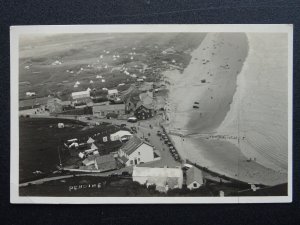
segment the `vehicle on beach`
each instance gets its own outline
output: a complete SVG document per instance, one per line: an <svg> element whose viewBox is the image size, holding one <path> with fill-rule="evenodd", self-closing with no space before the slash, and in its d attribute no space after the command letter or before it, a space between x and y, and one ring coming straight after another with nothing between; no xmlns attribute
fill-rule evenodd
<svg viewBox="0 0 300 225"><path fill-rule="evenodd" d="M137 118L135 117L129 117L127 120L127 122L136 123L137 122Z"/></svg>
<svg viewBox="0 0 300 225"><path fill-rule="evenodd" d="M199 102L194 102L194 104L199 104Z"/></svg>
<svg viewBox="0 0 300 225"><path fill-rule="evenodd" d="M192 107L195 109L199 109L199 106L195 105Z"/></svg>
<svg viewBox="0 0 300 225"><path fill-rule="evenodd" d="M161 131L157 131L157 135L160 136L161 136Z"/></svg>

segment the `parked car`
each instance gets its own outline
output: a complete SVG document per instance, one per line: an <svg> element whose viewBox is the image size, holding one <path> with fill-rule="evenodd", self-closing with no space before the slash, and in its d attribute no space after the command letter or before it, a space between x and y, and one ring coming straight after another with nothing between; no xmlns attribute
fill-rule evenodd
<svg viewBox="0 0 300 225"><path fill-rule="evenodd" d="M122 174L122 176L131 176L131 174L127 171L123 171Z"/></svg>
<svg viewBox="0 0 300 225"><path fill-rule="evenodd" d="M113 173L108 176L110 177L116 177L120 176L116 173Z"/></svg>
<svg viewBox="0 0 300 225"><path fill-rule="evenodd" d="M120 127L124 128L125 126L126 128L126 124L121 124Z"/></svg>
<svg viewBox="0 0 300 225"><path fill-rule="evenodd" d="M161 136L161 131L157 131L157 135L160 136Z"/></svg>
<svg viewBox="0 0 300 225"><path fill-rule="evenodd" d="M127 120L127 122L136 123L137 122L137 118L135 117L129 117Z"/></svg>

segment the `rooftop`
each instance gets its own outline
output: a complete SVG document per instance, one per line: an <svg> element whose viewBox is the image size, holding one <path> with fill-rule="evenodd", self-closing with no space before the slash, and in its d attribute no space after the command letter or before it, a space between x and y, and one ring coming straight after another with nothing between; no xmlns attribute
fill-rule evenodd
<svg viewBox="0 0 300 225"><path fill-rule="evenodd" d="M188 169L186 173L187 177L186 184L189 185L195 181L199 183L200 184L204 183L203 182L202 170L201 172L201 170L195 167L191 167L193 168Z"/></svg>
<svg viewBox="0 0 300 225"><path fill-rule="evenodd" d="M133 176L138 177L158 177L179 178L183 177L183 174L181 168L159 168L141 167L137 167L137 166L133 168Z"/></svg>
<svg viewBox="0 0 300 225"><path fill-rule="evenodd" d="M48 101L54 98L52 97L40 97L42 98L37 98L21 100L19 102L19 108L30 107L34 106L35 105L47 105Z"/></svg>
<svg viewBox="0 0 300 225"><path fill-rule="evenodd" d="M142 140L138 137L135 135L134 135L121 147L121 151L122 150L128 155L132 154L135 150L143 144L147 144L147 145L151 146L150 144Z"/></svg>
<svg viewBox="0 0 300 225"><path fill-rule="evenodd" d="M112 170L117 168L117 164L115 158L114 159L113 155L109 154L107 155L105 155L96 157L96 161L98 169L103 171Z"/></svg>
<svg viewBox="0 0 300 225"><path fill-rule="evenodd" d="M94 104L93 109L94 112L97 112L105 110L125 110L125 104L120 104L104 105L98 105Z"/></svg>

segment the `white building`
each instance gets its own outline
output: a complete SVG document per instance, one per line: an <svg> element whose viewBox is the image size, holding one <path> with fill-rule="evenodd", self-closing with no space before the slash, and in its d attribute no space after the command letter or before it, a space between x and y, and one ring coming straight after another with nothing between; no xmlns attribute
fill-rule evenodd
<svg viewBox="0 0 300 225"><path fill-rule="evenodd" d="M109 98L113 98L118 96L118 90L116 89L110 89L112 90L108 90L108 96Z"/></svg>
<svg viewBox="0 0 300 225"><path fill-rule="evenodd" d="M157 160L154 156L154 148L149 143L145 142L138 137L134 136L120 148L118 152L119 159L121 162L127 166L131 166L140 164L141 163L146 163L152 161Z"/></svg>
<svg viewBox="0 0 300 225"><path fill-rule="evenodd" d="M84 91L76 92L73 92L71 95L73 99L74 100L82 98L89 98L90 96L90 91L88 90Z"/></svg>
<svg viewBox="0 0 300 225"><path fill-rule="evenodd" d="M36 93L34 92L26 92L26 96L36 96Z"/></svg>
<svg viewBox="0 0 300 225"><path fill-rule="evenodd" d="M133 169L133 173L132 175L133 181L135 181L143 185L148 185L146 186L155 185L157 190L161 192L166 192L170 189L178 188L181 189L183 184L183 173L181 169L182 168L166 168L168 167L162 168L161 168L139 167L135 166Z"/></svg>
<svg viewBox="0 0 300 225"><path fill-rule="evenodd" d="M125 136L132 136L132 135L129 131L121 130L119 131L117 131L117 132L110 135L110 140L113 141L118 141L116 140L122 141L122 138Z"/></svg>
<svg viewBox="0 0 300 225"><path fill-rule="evenodd" d="M188 169L186 173L186 182L187 188L189 188L191 190L196 189L200 187L204 184L203 179L202 171L199 169L195 167L192 167Z"/></svg>

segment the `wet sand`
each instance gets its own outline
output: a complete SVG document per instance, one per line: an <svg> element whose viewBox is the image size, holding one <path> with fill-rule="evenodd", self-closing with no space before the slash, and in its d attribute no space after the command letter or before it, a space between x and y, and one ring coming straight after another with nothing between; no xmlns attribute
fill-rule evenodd
<svg viewBox="0 0 300 225"><path fill-rule="evenodd" d="M164 74L170 82L167 109L167 116L169 119L166 126L181 156L191 161L199 164L219 173L248 182L255 183L260 183L271 185L286 182L286 174L281 172L277 172L257 163L256 159L251 161L247 160L243 153L232 140L217 138L209 138L213 135L216 135L217 130L222 123L230 111L232 102L236 93L237 77L241 71L248 52L248 42L246 34L217 34L209 33L201 44L192 54L192 59L189 65L181 75L178 71L168 71ZM233 130L228 130L227 135L231 136L238 135L237 132L230 132ZM198 102L198 109L193 109L194 102ZM205 83L200 81L205 79Z"/></svg>
<svg viewBox="0 0 300 225"><path fill-rule="evenodd" d="M232 141L235 145L237 145L248 158L256 158L257 162L274 170L285 172L287 171L288 135L288 75L287 71L288 67L287 34L250 34L248 37L251 48L244 66L238 77L238 87L232 103L230 111L218 129L218 134L229 134L244 137L240 142Z"/></svg>

